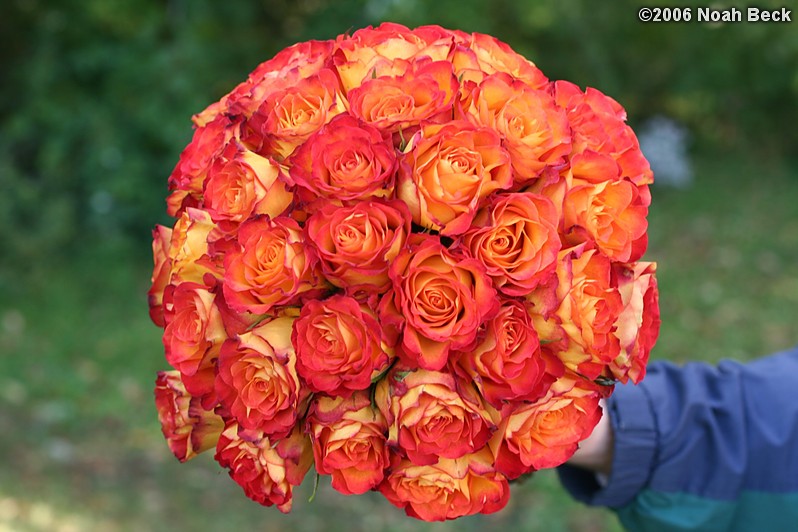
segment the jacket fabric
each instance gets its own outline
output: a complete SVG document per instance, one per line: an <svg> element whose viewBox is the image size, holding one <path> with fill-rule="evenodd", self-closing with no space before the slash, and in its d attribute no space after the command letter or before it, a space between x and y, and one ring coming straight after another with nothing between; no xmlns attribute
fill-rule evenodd
<svg viewBox="0 0 798 532"><path fill-rule="evenodd" d="M607 404L614 433L612 472L603 484L589 471L566 465L558 469L562 483L574 497L588 504L606 506L615 510L621 522L628 530L650 532L669 531L798 531L798 347L745 364L726 360L715 366L702 363L690 363L680 367L666 362L651 362L644 380L638 385L618 385Z"/></svg>

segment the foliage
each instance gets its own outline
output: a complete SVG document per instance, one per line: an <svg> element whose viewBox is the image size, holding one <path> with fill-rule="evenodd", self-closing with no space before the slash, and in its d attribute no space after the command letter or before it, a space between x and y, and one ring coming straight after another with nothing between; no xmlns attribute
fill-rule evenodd
<svg viewBox="0 0 798 532"><path fill-rule="evenodd" d="M0 7L2 82L0 89L0 182L0 240L4 245L3 262L18 265L112 238L147 242L150 225L163 220L165 180L191 134L189 116L227 92L257 64L295 41L328 38L365 25L392 20L412 26L431 23L494 34L540 65L548 75L599 88L626 106L634 124L653 114L666 114L690 126L700 146L747 150L777 156L798 142L798 35L789 24L708 24L695 21L689 23L643 24L636 17L639 1L627 0L600 6L584 0L553 2L498 0L491 2L455 0L275 0L214 2L210 0L65 0L61 2L11 0ZM767 0L760 7L779 7L777 0Z"/></svg>

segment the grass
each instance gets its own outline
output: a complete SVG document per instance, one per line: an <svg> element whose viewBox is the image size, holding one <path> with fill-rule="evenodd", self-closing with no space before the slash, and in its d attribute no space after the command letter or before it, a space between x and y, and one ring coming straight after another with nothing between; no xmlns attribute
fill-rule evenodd
<svg viewBox="0 0 798 532"><path fill-rule="evenodd" d="M145 297L150 269L149 250L102 243L89 253L0 275L0 434L0 452L6 461L0 469L0 531L228 530L237 528L272 531L305 530L467 531L498 527L525 530L608 532L620 530L614 517L608 510L587 508L569 499L552 472L543 472L521 485L514 485L510 506L498 514L430 525L407 518L379 496L344 497L334 492L323 479L314 503L307 502L313 487L307 481L298 491L293 514L285 515L250 502L207 453L184 465L173 459L162 439L154 410L151 391L156 370L166 368L158 329L149 322ZM798 344L798 329L793 325L798 298L798 173L794 168L743 160L714 158L697 161L697 182L688 190L655 188L650 218L650 244L646 259L657 261L663 323L660 340L652 356L659 359L716 361L722 358L748 359Z"/></svg>

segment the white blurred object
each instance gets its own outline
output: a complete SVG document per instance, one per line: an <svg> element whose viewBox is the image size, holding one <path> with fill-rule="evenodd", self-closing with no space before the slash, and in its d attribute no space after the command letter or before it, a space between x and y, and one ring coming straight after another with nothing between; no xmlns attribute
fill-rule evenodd
<svg viewBox="0 0 798 532"><path fill-rule="evenodd" d="M655 183L680 188L687 188L693 181L693 171L687 148L689 138L689 134L686 128L670 118L662 116L656 116L646 121L639 130L638 138L642 152L649 162L654 173Z"/></svg>

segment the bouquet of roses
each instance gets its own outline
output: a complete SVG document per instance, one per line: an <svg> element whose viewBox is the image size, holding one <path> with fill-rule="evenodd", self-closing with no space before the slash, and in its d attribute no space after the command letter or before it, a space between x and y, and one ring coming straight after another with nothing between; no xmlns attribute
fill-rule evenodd
<svg viewBox="0 0 798 532"><path fill-rule="evenodd" d="M289 512L293 491L313 465L317 474L330 475L333 488L347 495L376 490L409 515L428 521L499 511L509 499L509 480L567 461L601 416L600 399L611 394L615 381L641 380L660 325L654 263L639 262L646 247L652 173L618 103L594 89L584 91L565 81L550 82L536 66L493 37L428 26L412 29L388 23L329 40L298 43L257 67L243 83L193 118L196 130L169 179L168 213L176 219L173 229L157 226L153 233L155 265L149 297L151 319L162 328L166 359L173 370L159 373L154 396L169 449L183 462L208 449L252 500Z"/></svg>

